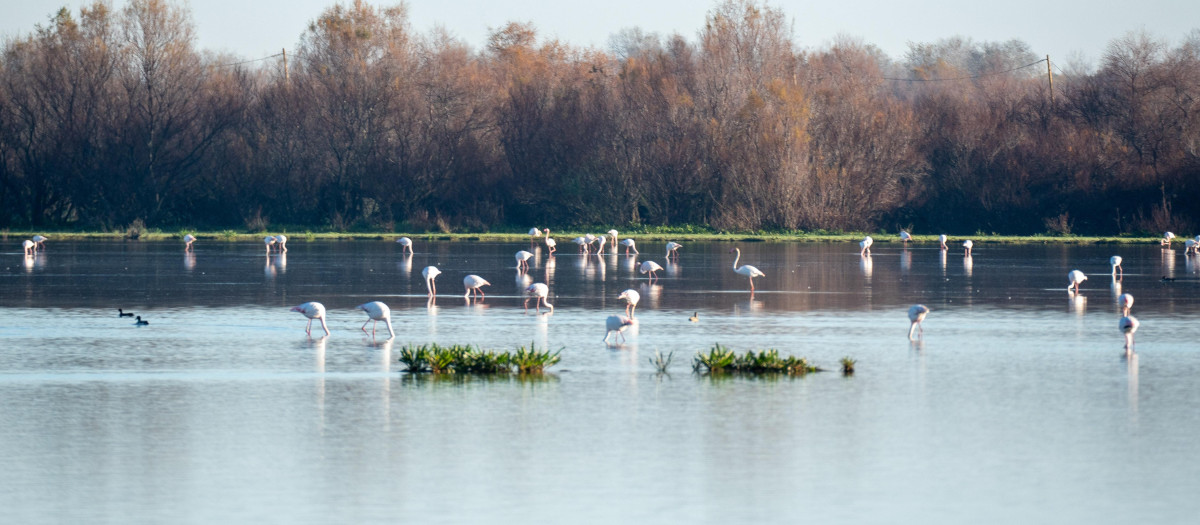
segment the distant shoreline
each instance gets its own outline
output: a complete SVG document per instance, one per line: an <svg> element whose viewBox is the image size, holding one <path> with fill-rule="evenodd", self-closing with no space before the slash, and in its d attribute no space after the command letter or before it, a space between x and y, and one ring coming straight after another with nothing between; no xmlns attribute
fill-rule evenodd
<svg viewBox="0 0 1200 525"><path fill-rule="evenodd" d="M205 231L183 230L176 232L144 232L135 237L119 232L58 232L51 230L0 231L0 240L7 242L17 241L37 235L46 235L49 242L68 240L146 241L150 242L181 241L183 236L190 233L201 241L235 242L260 241L266 235L286 234L290 243L314 241L394 241L403 235L419 241L448 241L529 242L530 236L526 233L498 232L472 233L297 232L284 230L253 233L226 231ZM901 244L897 233L852 233L846 234L797 232L793 233L670 233L632 231L618 235L620 239L633 238L637 241L774 242L857 242L867 235L872 236L875 243ZM952 250L960 247L953 243L969 239L977 243L1023 244L1158 244L1160 237L1131 236L972 235L949 235ZM552 230L552 236L562 243L571 238L586 234L582 231L572 230L557 232ZM938 235L913 235L913 245L938 244ZM1185 239L1177 239L1176 245L1182 246ZM596 236L603 231L590 231Z"/></svg>

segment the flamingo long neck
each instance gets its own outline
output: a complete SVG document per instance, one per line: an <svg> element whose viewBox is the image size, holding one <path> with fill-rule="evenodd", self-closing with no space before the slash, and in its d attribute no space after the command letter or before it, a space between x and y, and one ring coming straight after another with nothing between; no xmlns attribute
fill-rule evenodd
<svg viewBox="0 0 1200 525"><path fill-rule="evenodd" d="M736 252L735 260L732 266L735 271L738 269L738 264L737 264L740 259L740 249L735 249L735 254Z"/></svg>

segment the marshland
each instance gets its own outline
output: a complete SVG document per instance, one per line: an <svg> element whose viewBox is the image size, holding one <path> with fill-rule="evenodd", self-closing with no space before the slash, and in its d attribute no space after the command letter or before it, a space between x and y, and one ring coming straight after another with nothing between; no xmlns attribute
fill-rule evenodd
<svg viewBox="0 0 1200 525"><path fill-rule="evenodd" d="M1192 444L1200 424L1194 417L1200 278L1194 256L1148 244L979 244L970 259L927 240L907 246L881 240L864 259L854 242L784 243L687 242L673 264L648 240L640 255L579 255L570 244L551 258L539 244L528 272L518 274L513 255L530 241L414 241L414 255L403 255L393 239L325 240L293 236L286 254L266 256L260 242L202 239L186 254L180 241L50 240L36 258L5 248L0 290L0 451L7 473L0 485L8 514L18 520L208 522L225 519L383 522L411 512L451 521L520 522L533 512L598 520L787 521L804 518L832 521L906 520L961 521L979 513L1020 522L1043 518L1116 523L1152 516L1167 523L1192 517L1200 454ZM501 354L528 349L555 360L539 373L413 373L402 361L405 352L436 346L493 353L475 364L495 368ZM718 349L746 357L804 360L822 373L709 373L692 366ZM623 313L622 290L640 291L635 323L620 346L603 343L606 316ZM1116 296L1128 292L1138 297L1133 311L1142 321L1133 357L1123 357ZM364 333L365 314L353 307L376 299L389 305L396 338ZM325 303L331 337L305 335L305 318L288 308L313 299ZM521 291L531 282L548 283L553 314L524 312ZM765 273L751 296L745 279L731 269L733 247ZM931 307L921 339L909 341L906 309L916 302ZM467 303L460 281L468 273L489 279L485 300ZM661 262L665 270L653 286L633 268L644 259ZM429 300L420 272L427 264L439 267L438 296ZM1089 275L1078 295L1067 293L1067 272L1078 267ZM1124 256L1124 277L1112 281L1107 258ZM149 319L148 327L117 316L117 307Z"/></svg>

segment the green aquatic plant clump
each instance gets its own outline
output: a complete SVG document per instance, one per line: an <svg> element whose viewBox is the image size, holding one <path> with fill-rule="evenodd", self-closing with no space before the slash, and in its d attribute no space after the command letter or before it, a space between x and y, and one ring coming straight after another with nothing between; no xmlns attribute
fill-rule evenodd
<svg viewBox="0 0 1200 525"><path fill-rule="evenodd" d="M782 357L777 349L772 349L757 351L749 350L744 355L739 355L726 347L716 343L707 353L698 353L693 360L693 370L697 373L707 374L738 373L755 374L776 373L794 375L803 375L824 370L811 364L806 358L793 356Z"/></svg>
<svg viewBox="0 0 1200 525"><path fill-rule="evenodd" d="M470 345L460 345L442 346L435 343L419 346L406 346L401 349L398 361L405 366L405 371L411 373L454 374L539 374L560 361L560 352L551 352L547 350L539 350L532 344L527 348L523 346L512 352L501 352L480 349Z"/></svg>

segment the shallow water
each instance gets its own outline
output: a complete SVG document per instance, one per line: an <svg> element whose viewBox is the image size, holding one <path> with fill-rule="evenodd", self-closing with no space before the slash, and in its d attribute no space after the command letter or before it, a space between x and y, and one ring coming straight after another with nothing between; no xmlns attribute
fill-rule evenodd
<svg viewBox="0 0 1200 525"><path fill-rule="evenodd" d="M856 244L741 243L742 261L766 272L751 296L746 280L732 271L732 243L688 243L673 265L647 246L640 256L582 257L566 246L552 260L541 250L526 277L516 271L513 253L529 243L421 243L405 258L392 241L291 242L286 257L267 257L256 243L199 242L188 257L176 243L51 242L43 254L28 260L11 238L0 254L0 501L12 523L245 522L526 522L533 518L575 522L938 522L1188 522L1199 512L1200 462L1198 403L1200 280L1193 258L1152 246L977 246L971 259L927 245L875 244L871 258L860 259ZM542 380L411 377L395 361L401 346L437 341L505 350L529 343L562 351L562 361ZM853 377L830 371L801 378L710 378L692 374L690 358L715 342L740 351L773 347L833 370L844 355L859 361ZM605 317L624 309L616 296L627 287L641 291L637 325L623 346L602 343ZM391 343L360 331L366 316L352 307L374 299L390 304L397 335ZM1132 292L1141 325L1134 359L1124 359L1115 297ZM287 309L310 299L326 304L332 337L309 339L303 317ZM520 290L531 281L550 284L553 315L522 312ZM908 342L906 308L917 302L931 306L923 343ZM460 281L469 272L490 280L483 302L467 305ZM428 304L420 270L431 263L442 269L435 303ZM656 351L676 353L669 375L657 375L646 360ZM647 258L666 267L653 287L633 268ZM1077 267L1090 275L1078 297L1066 292L1066 272ZM1125 276L1114 285L1107 260L1114 252L1124 256ZM118 306L149 319L146 328L116 316Z"/></svg>

